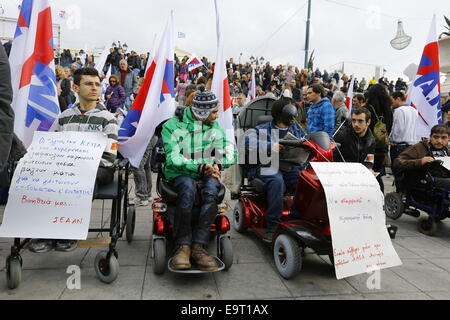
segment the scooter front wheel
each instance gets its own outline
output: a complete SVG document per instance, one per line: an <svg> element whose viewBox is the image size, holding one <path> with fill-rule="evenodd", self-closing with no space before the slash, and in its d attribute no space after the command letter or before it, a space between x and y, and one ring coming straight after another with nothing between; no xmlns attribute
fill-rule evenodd
<svg viewBox="0 0 450 320"><path fill-rule="evenodd" d="M301 271L302 265L302 254L303 250L295 240L291 236L283 234L277 237L274 244L273 249L273 253L276 266L278 271L282 277L288 280L294 277Z"/></svg>

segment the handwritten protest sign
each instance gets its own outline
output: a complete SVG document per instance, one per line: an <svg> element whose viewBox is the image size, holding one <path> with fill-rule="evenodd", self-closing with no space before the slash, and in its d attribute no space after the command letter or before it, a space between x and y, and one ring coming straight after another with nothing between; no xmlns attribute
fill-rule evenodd
<svg viewBox="0 0 450 320"><path fill-rule="evenodd" d="M392 244L386 225L385 215L383 209L384 198L377 181L372 173L360 163L311 163L324 188L328 206L328 213L331 227L336 277L340 279L363 273L371 272L400 265L402 264Z"/></svg>
<svg viewBox="0 0 450 320"><path fill-rule="evenodd" d="M448 170L450 171L450 157L436 157L435 160L439 160L443 162L442 165L444 167Z"/></svg>
<svg viewBox="0 0 450 320"><path fill-rule="evenodd" d="M9 200L5 209L3 222L0 228L0 237L6 237L85 240L88 233L94 186L97 172L101 158L107 143L107 138L99 133L69 132L50 133L36 132L33 142L24 158L20 162L16 169L10 189Z"/></svg>

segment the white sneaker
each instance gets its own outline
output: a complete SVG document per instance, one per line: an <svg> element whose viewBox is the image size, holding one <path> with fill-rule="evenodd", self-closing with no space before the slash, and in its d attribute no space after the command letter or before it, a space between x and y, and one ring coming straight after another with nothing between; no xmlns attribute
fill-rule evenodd
<svg viewBox="0 0 450 320"><path fill-rule="evenodd" d="M149 201L147 200L142 200L138 198L137 197L134 201L134 203L136 207L147 206L149 205Z"/></svg>

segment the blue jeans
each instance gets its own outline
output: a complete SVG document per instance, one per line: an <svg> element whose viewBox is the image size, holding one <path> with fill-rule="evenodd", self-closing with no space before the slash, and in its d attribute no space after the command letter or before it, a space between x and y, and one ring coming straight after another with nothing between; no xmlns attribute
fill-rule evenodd
<svg viewBox="0 0 450 320"><path fill-rule="evenodd" d="M194 204L197 191L197 181L191 177L185 176L179 176L173 180L173 186L178 195L177 205L174 220L174 237L177 245L185 245L200 244L208 247L210 236L210 228L216 216L218 209L218 195L221 188L221 184L217 179L211 178L202 178L203 185L201 191L201 206L199 211L194 209Z"/></svg>
<svg viewBox="0 0 450 320"><path fill-rule="evenodd" d="M267 205L268 203L266 218L267 227L271 228L282 221L281 220L283 210L284 196L287 190L295 190L299 178L300 172L300 168L295 168L288 172L279 171L274 175L261 175L260 169L253 168L248 171L248 179L251 180L258 178L263 182L267 192ZM291 214L296 215L295 211Z"/></svg>
<svg viewBox="0 0 450 320"><path fill-rule="evenodd" d="M135 193L136 197L143 201L148 200L151 196L152 185L151 162L153 148L156 144L157 138L155 135L151 140L145 152L140 164L140 167L138 168L131 167L133 174L135 185Z"/></svg>
<svg viewBox="0 0 450 320"><path fill-rule="evenodd" d="M132 99L131 101L131 96L127 96L125 100L125 106L127 110L129 110L133 103Z"/></svg>

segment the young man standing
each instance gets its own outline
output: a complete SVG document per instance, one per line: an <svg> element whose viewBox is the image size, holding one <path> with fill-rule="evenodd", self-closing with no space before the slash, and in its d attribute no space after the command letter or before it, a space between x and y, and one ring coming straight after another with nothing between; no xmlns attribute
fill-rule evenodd
<svg viewBox="0 0 450 320"><path fill-rule="evenodd" d="M406 98L404 93L400 91L393 93L391 97L393 102L392 106L394 111L393 117L394 119L390 137L391 145L390 149L391 163L393 163L398 156L400 154L410 146L414 145L417 142L416 131L418 119L418 111L406 103ZM395 169L393 169L394 176L396 174Z"/></svg>
<svg viewBox="0 0 450 320"><path fill-rule="evenodd" d="M341 145L338 150L336 149L334 153L334 160L337 162L348 162L361 163L369 169L373 168L374 163L375 145L376 145L374 137L369 127L371 123L371 112L363 107L352 110L351 121L351 126L345 126L336 134L335 141Z"/></svg>
<svg viewBox="0 0 450 320"><path fill-rule="evenodd" d="M58 119L53 126L51 130L61 132L66 131L89 132L100 132L106 135L108 139L108 143L105 151L103 154L98 171L94 191L94 200L96 192L98 186L108 184L112 182L114 177L114 170L113 166L117 157L118 125L114 115L107 110L103 105L97 102L101 93L102 85L98 72L95 68L83 68L76 71L74 75L74 80L73 89L78 95L80 102L60 115ZM39 240L31 243L30 247L30 251L40 253L49 251L55 247L55 250L67 252L75 250L77 245L77 240Z"/></svg>
<svg viewBox="0 0 450 320"><path fill-rule="evenodd" d="M307 130L308 134L322 131L327 133L332 138L335 130L335 110L329 99L325 98L325 91L322 85L311 85L307 90L307 100L313 105L308 109L307 120Z"/></svg>

